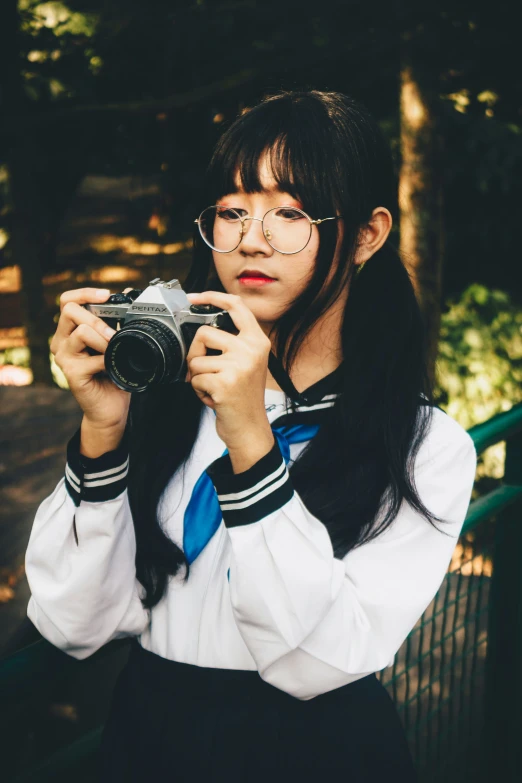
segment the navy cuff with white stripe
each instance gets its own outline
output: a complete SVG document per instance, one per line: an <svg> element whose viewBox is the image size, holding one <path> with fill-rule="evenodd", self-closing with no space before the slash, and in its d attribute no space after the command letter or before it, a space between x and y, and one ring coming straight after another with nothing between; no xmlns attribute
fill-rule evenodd
<svg viewBox="0 0 522 783"><path fill-rule="evenodd" d="M67 444L67 462L65 470L65 481L66 487L76 506L80 505L81 500L92 502L99 502L116 498L126 487L129 461L128 452L128 433L126 429L122 440L117 449L107 452L96 458L90 458L80 453L80 447L81 427L76 432Z"/></svg>
<svg viewBox="0 0 522 783"><path fill-rule="evenodd" d="M287 468L276 439L270 451L250 468L243 472L234 475L230 458L227 454L214 461L206 470L212 481L217 493L225 525L231 527L257 522L280 508L292 498L294 490Z"/></svg>

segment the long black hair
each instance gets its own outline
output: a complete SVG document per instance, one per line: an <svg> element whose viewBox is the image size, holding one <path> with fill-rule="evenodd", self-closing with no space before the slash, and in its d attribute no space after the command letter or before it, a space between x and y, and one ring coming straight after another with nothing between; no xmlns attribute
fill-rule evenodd
<svg viewBox="0 0 522 783"><path fill-rule="evenodd" d="M338 220L322 223L314 273L308 285L278 321L274 351L289 373L305 335L346 289L348 293L341 330L342 361L342 390L328 419L289 470L293 484L308 509L327 526L336 558L382 533L391 524L404 500L432 524L440 520L426 509L416 491L413 473L415 457L430 425L432 392L428 373L425 330L411 280L390 238L361 268L354 264L354 255L361 232L378 206L386 207L397 221L397 185L390 148L373 116L357 101L339 92L281 91L239 115L223 133L214 151L200 194L200 211L236 189L234 178L238 170L245 192L262 192L258 162L268 152L273 175L280 189L299 199L306 213L315 216L343 216L339 262L327 285L338 238ZM129 497L137 540L136 575L145 589L143 605L150 609L162 598L169 579L184 565L186 580L190 569L182 549L164 533L161 521L161 497L174 474L182 469L196 439L203 405L188 383L179 383L166 387L159 386L132 397L130 412L130 446ZM193 261L183 288L188 291L224 290L214 272L211 250L195 233Z"/></svg>

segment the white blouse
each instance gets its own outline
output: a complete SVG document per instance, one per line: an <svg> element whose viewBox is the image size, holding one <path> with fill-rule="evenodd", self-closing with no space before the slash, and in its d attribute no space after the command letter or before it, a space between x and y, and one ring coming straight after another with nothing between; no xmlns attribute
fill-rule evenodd
<svg viewBox="0 0 522 783"><path fill-rule="evenodd" d="M127 492L128 457L124 445L93 460L79 455L79 429L68 444L65 475L38 508L27 547L25 564L31 595L26 613L41 634L54 645L78 659L85 659L111 640L130 635L139 637L142 647L162 657L199 666L258 671L263 680L303 701L385 668L393 662L395 654L437 592L446 572L469 505L478 457L471 437L456 421L435 407L431 427L418 453L415 465L415 482L421 500L430 511L450 523L437 530L404 501L394 523L379 537L349 552L343 559L335 558L327 528L306 507L293 486L278 444L246 472L234 475L223 442L216 433L214 412L206 407L192 455L170 481L160 503L161 522L167 535L182 547L184 513L196 481L208 467L224 515L216 532L192 563L188 583L183 583L184 567L170 581L163 599L151 610L144 609L139 598L145 594L135 571L136 541ZM271 424L290 410L283 391L265 390L265 407ZM333 406L337 394L326 394L312 406L293 408L302 414ZM290 465L306 443L290 445Z"/></svg>

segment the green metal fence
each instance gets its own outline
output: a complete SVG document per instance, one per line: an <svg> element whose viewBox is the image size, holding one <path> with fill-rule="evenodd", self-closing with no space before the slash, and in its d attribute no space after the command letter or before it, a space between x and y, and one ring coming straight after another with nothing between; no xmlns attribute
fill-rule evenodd
<svg viewBox="0 0 522 783"><path fill-rule="evenodd" d="M403 720L422 783L493 780L493 775L504 783L522 781L521 751L522 727L522 404L470 430L478 453L501 441L506 441L505 477L494 490L472 502L449 569L438 593L397 654L393 666L377 675L391 694ZM22 705L37 683L60 676L82 677L93 663L72 659L42 639L0 661L0 703ZM76 781L90 780L85 765L95 757L102 729L99 725L42 761L21 757L12 783L56 781L73 773ZM111 642L92 657L98 667L126 641Z"/></svg>
<svg viewBox="0 0 522 783"><path fill-rule="evenodd" d="M410 634L397 655L392 667L381 672L379 677L394 699L403 720L422 783L491 780L493 775L504 782L522 780L519 751L522 738L522 721L514 715L516 700L522 697L520 675L522 664L522 404L470 430L478 453L501 441L506 441L505 474L500 486L472 502L448 572L439 591Z"/></svg>

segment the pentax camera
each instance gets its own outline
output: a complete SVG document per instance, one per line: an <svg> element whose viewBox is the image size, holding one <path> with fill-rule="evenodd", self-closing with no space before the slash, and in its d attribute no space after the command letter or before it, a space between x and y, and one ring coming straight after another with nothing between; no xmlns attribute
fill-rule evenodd
<svg viewBox="0 0 522 783"><path fill-rule="evenodd" d="M178 280L174 279L167 282L154 278L145 290L134 289L130 292L113 294L103 303L89 303L81 306L103 320L117 332L109 340L105 354L105 369L114 384L123 390L131 392L142 392L154 385L184 381L187 369L185 360L196 332L201 325L209 325L237 335L237 330L228 312L211 305L191 305ZM207 355L219 355L221 351L208 348ZM87 348L89 353L96 354L94 350Z"/></svg>

